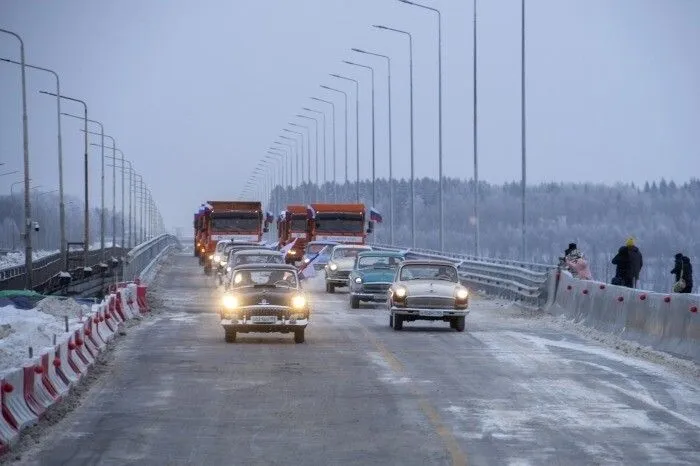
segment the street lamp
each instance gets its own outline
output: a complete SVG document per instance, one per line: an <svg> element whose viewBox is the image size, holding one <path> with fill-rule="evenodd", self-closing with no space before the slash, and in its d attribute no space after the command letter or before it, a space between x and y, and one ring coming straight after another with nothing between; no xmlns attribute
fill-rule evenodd
<svg viewBox="0 0 700 466"><path fill-rule="evenodd" d="M288 151L289 161L289 170L288 175L289 187L291 188L295 186L298 180L298 147L297 140L288 136L280 135L279 137L285 141L274 141L275 146L271 146L270 149L275 150L281 150ZM294 172L293 168L295 164L297 167L297 181L293 180ZM293 165L292 156L293 154L296 160ZM290 141L295 142L293 147Z"/></svg>
<svg viewBox="0 0 700 466"><path fill-rule="evenodd" d="M360 131L359 120L359 81L341 75L335 74L331 74L330 76L347 81L351 81L355 84L356 98L355 112L356 120L356 202L359 203L360 201L360 190L359 188L360 182L359 165L360 167L359 158L359 135ZM346 164L346 179L347 177L347 162Z"/></svg>
<svg viewBox="0 0 700 466"><path fill-rule="evenodd" d="M437 14L438 22L438 117L439 135L438 139L439 143L439 206L440 228L440 250L444 252L444 204L443 181L443 138L442 109L442 26L441 13L439 9L412 2L409 0L399 0L400 2L420 8L431 11Z"/></svg>
<svg viewBox="0 0 700 466"><path fill-rule="evenodd" d="M303 107L303 110L322 116L322 122L323 134L322 138L323 142L323 183L324 187L323 191L324 201L326 196L326 190L325 186L327 183L327 162L326 139L326 122L325 113L321 111L315 110L307 107ZM318 158L316 161L317 183L318 186Z"/></svg>
<svg viewBox="0 0 700 466"><path fill-rule="evenodd" d="M59 75L53 70L24 63L24 67L37 70L44 71L50 73L54 76L56 83L57 126L58 160L59 194L60 244L60 249L61 257L65 260L67 259L66 250L67 246L66 235L66 221L63 188L63 168L62 145L61 123L60 112L61 114L60 82ZM0 58L1 61L22 66L22 62L19 62L4 58ZM67 269L67 263L65 265Z"/></svg>
<svg viewBox="0 0 700 466"><path fill-rule="evenodd" d="M345 133L344 137L345 169L345 183L348 184L349 183L348 174L348 129L349 125L348 116L348 97L347 92L334 88L325 85L321 85L320 87L327 90L343 94L344 98L345 108Z"/></svg>
<svg viewBox="0 0 700 466"><path fill-rule="evenodd" d="M333 176L333 200L337 203L337 175L336 166L337 162L336 157L336 143L335 104L331 101L326 100L315 97L311 97L312 101L313 100L331 105L332 109L332 129L333 169L332 168ZM325 140L324 136L324 179L325 177ZM325 130L325 113L324 115L324 132Z"/></svg>
<svg viewBox="0 0 700 466"><path fill-rule="evenodd" d="M128 248L132 248L132 200L133 178L134 169L130 160L125 159L122 150L116 149L121 154L122 186L122 246L126 236L125 223L124 225L125 206L125 202L124 198L125 194L124 182L125 176L125 171L129 171L129 209L128 216L129 220L128 229ZM107 157L113 159L116 165L117 157ZM128 169L124 165L125 163L129 165Z"/></svg>
<svg viewBox="0 0 700 466"><path fill-rule="evenodd" d="M8 30L0 29L0 32L13 36L19 41L20 49L21 79L22 110L23 126L23 153L24 175L25 188L24 197L24 215L25 265L25 275L26 279L25 284L26 289L31 290L33 287L33 281L32 244L30 231L31 223L31 205L29 189L29 143L26 86L26 79L24 42L18 34Z"/></svg>
<svg viewBox="0 0 700 466"><path fill-rule="evenodd" d="M315 177L316 181L316 185L318 186L319 177L318 176L318 134L319 136L318 127L318 120L314 118L304 115L300 114L296 114L295 116L304 119L313 121L314 123L315 136L316 136L314 143L315 153L315 169L316 173ZM290 123L291 125L306 129L308 131L307 135L309 143L308 157L307 164L307 177L310 185L312 180L311 173L311 160L310 156L311 136L311 130L309 126L302 125L294 123Z"/></svg>
<svg viewBox="0 0 700 466"><path fill-rule="evenodd" d="M370 66L364 65L345 60L344 63L370 70L371 74L371 116L372 138L372 207L376 206L376 176L375 167L376 169L375 156L376 145L375 136L375 97L374 74L374 69Z"/></svg>
<svg viewBox="0 0 700 466"><path fill-rule="evenodd" d="M318 142L320 138L319 125L319 120L316 118L301 114L297 114L296 116L314 122L315 137L316 136L314 144L315 150L315 178L316 192L319 188L319 146ZM325 158L325 151L324 156Z"/></svg>
<svg viewBox="0 0 700 466"><path fill-rule="evenodd" d="M84 194L85 201L84 210L84 266L88 267L88 258L90 241L89 234L89 173L88 150L88 108L86 102L79 99L56 94L45 91L40 91L40 93L53 96L82 104L84 111L84 115L83 119L84 123Z"/></svg>
<svg viewBox="0 0 700 466"><path fill-rule="evenodd" d="M392 151L392 113L391 76L391 60L389 56L354 48L352 50L359 53L383 58L386 60L388 73L387 72L388 98L388 129L389 135L388 139L389 155L389 189L390 211L390 244L394 245L394 197Z"/></svg>
<svg viewBox="0 0 700 466"><path fill-rule="evenodd" d="M410 204L411 216L411 247L416 249L415 222L415 175L414 152L415 141L414 132L414 120L413 75L413 40L410 32L381 25L375 25L374 27L379 29L398 33L408 37L409 41L409 95L410 103L409 107L410 131L410 196L411 200Z"/></svg>
<svg viewBox="0 0 700 466"><path fill-rule="evenodd" d="M522 260L527 261L526 224L526 103L525 80L526 71L525 52L525 0L521 0L521 5L521 144L522 166L522 177L521 181L522 187Z"/></svg>

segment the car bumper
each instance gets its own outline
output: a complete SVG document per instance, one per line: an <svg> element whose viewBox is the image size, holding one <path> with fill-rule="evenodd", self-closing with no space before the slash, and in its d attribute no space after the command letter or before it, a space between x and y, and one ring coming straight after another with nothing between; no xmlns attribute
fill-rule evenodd
<svg viewBox="0 0 700 466"><path fill-rule="evenodd" d="M445 318L458 317L464 317L468 315L470 311L469 309L426 309L399 307L391 307L391 313L394 315L407 316L415 319L426 320L444 320Z"/></svg>
<svg viewBox="0 0 700 466"><path fill-rule="evenodd" d="M342 287L348 286L349 275L348 271L348 275L343 276L343 275L337 276L339 275L329 275L327 274L325 278L326 283L331 283L337 286L344 286Z"/></svg>
<svg viewBox="0 0 700 466"><path fill-rule="evenodd" d="M299 320L295 321L291 320L279 321L276 323L250 323L250 321L244 322L240 320L222 319L220 324L226 329L230 329L242 333L254 332L257 333L287 333L306 328L308 324L308 319Z"/></svg>
<svg viewBox="0 0 700 466"><path fill-rule="evenodd" d="M350 295L353 298L358 298L362 301L385 302L388 298L386 293L377 294L379 293L370 293L358 291L351 291Z"/></svg>

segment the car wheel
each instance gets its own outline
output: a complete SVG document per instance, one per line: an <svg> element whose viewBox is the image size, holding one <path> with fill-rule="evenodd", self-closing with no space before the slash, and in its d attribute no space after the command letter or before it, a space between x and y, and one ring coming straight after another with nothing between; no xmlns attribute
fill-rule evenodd
<svg viewBox="0 0 700 466"><path fill-rule="evenodd" d="M395 315L393 321L394 319L394 324L393 326L394 330L398 331L402 330L403 326L403 317L399 315Z"/></svg>
<svg viewBox="0 0 700 466"><path fill-rule="evenodd" d="M306 342L305 341L305 333L304 329L299 329L301 330L295 330L294 333L294 342L298 344Z"/></svg>
<svg viewBox="0 0 700 466"><path fill-rule="evenodd" d="M393 314L390 313L389 316L389 327L392 328L393 328L394 324Z"/></svg>
<svg viewBox="0 0 700 466"><path fill-rule="evenodd" d="M225 339L226 343L235 343L236 341L236 330L226 329L225 332Z"/></svg>
<svg viewBox="0 0 700 466"><path fill-rule="evenodd" d="M355 297L351 297L350 302L352 310L353 309L358 309L360 306L360 302L359 298Z"/></svg>
<svg viewBox="0 0 700 466"><path fill-rule="evenodd" d="M334 284L330 283L326 283L326 292L329 293L334 293L335 289L335 288Z"/></svg>
<svg viewBox="0 0 700 466"><path fill-rule="evenodd" d="M463 332L465 329L465 324L466 318L463 316L459 317L458 317L453 320L454 324L453 328L459 332Z"/></svg>

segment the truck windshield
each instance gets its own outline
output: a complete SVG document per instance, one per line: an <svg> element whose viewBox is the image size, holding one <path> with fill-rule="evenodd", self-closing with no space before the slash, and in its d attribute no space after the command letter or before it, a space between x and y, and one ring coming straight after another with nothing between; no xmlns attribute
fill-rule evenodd
<svg viewBox="0 0 700 466"><path fill-rule="evenodd" d="M224 232L228 233L247 232L257 232L260 227L261 223L260 219L257 213L253 213L249 214L237 214L234 216L228 217L214 217L211 221L211 227L213 232Z"/></svg>
<svg viewBox="0 0 700 466"><path fill-rule="evenodd" d="M293 215L291 222L291 232L305 232L307 228L307 219L306 215Z"/></svg>
<svg viewBox="0 0 700 466"><path fill-rule="evenodd" d="M317 220L316 233L362 233L364 229L363 215L338 213L317 213Z"/></svg>

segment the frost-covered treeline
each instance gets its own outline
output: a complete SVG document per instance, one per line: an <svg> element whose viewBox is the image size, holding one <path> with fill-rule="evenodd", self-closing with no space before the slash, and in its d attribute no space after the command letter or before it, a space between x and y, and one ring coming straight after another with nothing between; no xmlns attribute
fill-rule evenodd
<svg viewBox="0 0 700 466"><path fill-rule="evenodd" d="M56 250L60 249L59 208L58 196L50 194L32 196L32 219L38 221L40 225L40 232L32 231L33 249L38 250ZM24 197L16 194L12 196L0 196L0 249L22 250L24 246L20 234L23 230ZM68 242L83 242L84 211L83 204L79 199L67 197L65 201L66 219L66 234ZM100 242L100 208L93 208L90 212L90 231L91 243ZM112 216L111 209L106 209L105 232L105 242L110 245L112 238ZM117 237L121 237L121 214L117 212L116 228Z"/></svg>
<svg viewBox="0 0 700 466"><path fill-rule="evenodd" d="M591 263L595 279L609 281L614 273L614 266L609 262L628 236L634 236L646 262L641 278L643 287L662 291L669 290L672 283L671 269L675 252L684 252L700 272L700 183L698 179L682 185L662 180L641 186L621 184L614 186L596 184L550 183L527 187L527 260L555 264L569 242L576 242ZM480 239L482 256L521 259L521 188L519 183L497 185L481 182L480 187ZM445 179L445 250L474 254L473 181ZM416 247L439 249L438 182L432 179L420 179L415 182L416 204ZM410 220L409 185L406 180L394 181L395 244L410 245ZM384 215L384 223L375 228L375 241L389 244L389 184L385 178L376 182L376 208ZM355 184L337 186L338 200L355 201ZM360 186L360 200L370 207L372 196L371 182L363 182ZM299 190L281 192L281 200L301 199ZM332 201L333 188L326 186L326 199Z"/></svg>

